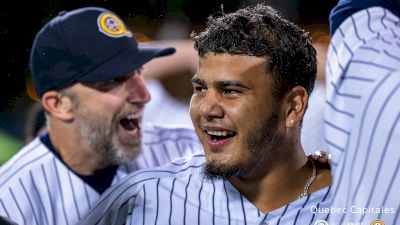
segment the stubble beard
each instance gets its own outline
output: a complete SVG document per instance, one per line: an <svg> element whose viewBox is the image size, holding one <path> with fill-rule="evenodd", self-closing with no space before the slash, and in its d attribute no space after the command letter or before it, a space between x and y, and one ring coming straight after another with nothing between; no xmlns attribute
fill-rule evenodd
<svg viewBox="0 0 400 225"><path fill-rule="evenodd" d="M97 119L92 116L89 116L90 114L86 108L82 104L76 108L77 112L77 122L79 126L80 136L88 141L89 145L93 151L102 156L103 159L112 165L117 165L125 163L135 159L140 153L141 149L141 144L140 140L130 142L128 146L123 146L120 142L115 134L116 121L120 121L117 119L111 122L112 125L107 124L101 119Z"/></svg>
<svg viewBox="0 0 400 225"><path fill-rule="evenodd" d="M202 171L203 175L206 179L213 180L222 179L227 180L233 177L240 177L244 176L248 174L260 164L260 161L265 159L264 155L269 154L276 144L274 140L277 133L279 118L279 111L278 107L273 107L274 110L272 111L271 116L266 119L265 123L262 123L261 126L251 130L248 134L246 140L246 145L250 152L251 157L246 160L236 164L230 165L226 164L222 164L214 161L206 162L204 166Z"/></svg>

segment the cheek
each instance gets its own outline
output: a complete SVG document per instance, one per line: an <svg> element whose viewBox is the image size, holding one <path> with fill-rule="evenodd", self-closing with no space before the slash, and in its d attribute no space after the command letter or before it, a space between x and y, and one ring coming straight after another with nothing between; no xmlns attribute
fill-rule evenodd
<svg viewBox="0 0 400 225"><path fill-rule="evenodd" d="M245 109L244 110L239 107L235 106L237 107L234 106L231 110L233 114L238 114L242 111L245 111L245 113L250 111Z"/></svg>
<svg viewBox="0 0 400 225"><path fill-rule="evenodd" d="M252 116L254 113L254 107L250 106L252 105L244 104L237 104L237 102L235 103L225 105L226 113L226 115L232 119L242 123L242 122L247 123L245 122L252 118Z"/></svg>
<svg viewBox="0 0 400 225"><path fill-rule="evenodd" d="M193 122L195 121L199 114L199 102L193 97L192 96L190 103L189 110L190 116Z"/></svg>
<svg viewBox="0 0 400 225"><path fill-rule="evenodd" d="M109 98L109 96L102 98L97 98L99 99L93 101L92 108L93 106L92 111L97 114L98 117L103 119L104 122L108 121L112 121L117 118L118 115L123 111L124 111L124 106L126 105L124 102L117 98Z"/></svg>
<svg viewBox="0 0 400 225"><path fill-rule="evenodd" d="M113 103L107 102L109 103L105 103L97 101L97 105L94 106L93 111L97 112L95 113L101 115L105 117L109 117L113 115L114 114L118 113L118 111L117 106Z"/></svg>
<svg viewBox="0 0 400 225"><path fill-rule="evenodd" d="M236 121L237 125L240 128L246 130L252 130L253 128L258 126L270 112L264 105L254 104L249 105L233 106L232 106L229 111L230 111L230 115L231 119Z"/></svg>

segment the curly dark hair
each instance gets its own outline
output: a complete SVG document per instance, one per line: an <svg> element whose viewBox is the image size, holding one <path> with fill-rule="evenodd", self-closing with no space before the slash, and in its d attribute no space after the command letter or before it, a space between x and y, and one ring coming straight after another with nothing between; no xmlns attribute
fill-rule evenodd
<svg viewBox="0 0 400 225"><path fill-rule="evenodd" d="M204 57L208 53L220 54L225 53L237 55L246 55L250 56L263 57L267 60L266 71L271 75L274 82L273 94L279 100L296 85L303 86L309 94L313 91L317 68L316 63L316 53L308 33L298 27L294 24L280 16L277 11L270 7L259 3L258 5L244 8L232 13L209 17L206 29L202 32L198 34L194 33L191 36L195 43L195 47L200 57Z"/></svg>

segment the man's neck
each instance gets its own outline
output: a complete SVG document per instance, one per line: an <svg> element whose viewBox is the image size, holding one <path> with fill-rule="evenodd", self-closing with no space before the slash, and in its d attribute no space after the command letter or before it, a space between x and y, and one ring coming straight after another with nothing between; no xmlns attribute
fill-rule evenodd
<svg viewBox="0 0 400 225"><path fill-rule="evenodd" d="M235 188L239 190L239 192L263 212L270 212L298 199L298 198L304 191L304 186L311 178L313 171L313 167L311 162L304 154L303 149L297 149L297 156L295 152L286 158L270 160L263 160L255 167L254 171L261 171L260 167L266 167L266 165L270 165L265 173L240 177L234 177L229 180ZM316 168L316 180L310 185L309 193L313 192L331 184L330 171L317 165Z"/></svg>
<svg viewBox="0 0 400 225"><path fill-rule="evenodd" d="M79 135L79 132L73 132L69 131L61 132L54 132L54 130L50 130L49 134L51 141L63 162L72 170L76 173L80 175L93 175L97 171L101 170L109 166L109 163L93 150L90 147L87 141L82 139Z"/></svg>
<svg viewBox="0 0 400 225"><path fill-rule="evenodd" d="M102 170L98 170L94 173L92 173L89 175L82 175L82 173L79 173L74 170L73 171L76 175L80 177L85 183L89 185L100 194L102 194L105 190L111 186L113 180L118 168L118 164L113 166L109 166L106 168ZM66 164L59 153L55 148L48 134L47 133L45 134L40 136L40 139L45 146L53 153L55 154L57 158L61 161L71 170L72 170L70 166Z"/></svg>

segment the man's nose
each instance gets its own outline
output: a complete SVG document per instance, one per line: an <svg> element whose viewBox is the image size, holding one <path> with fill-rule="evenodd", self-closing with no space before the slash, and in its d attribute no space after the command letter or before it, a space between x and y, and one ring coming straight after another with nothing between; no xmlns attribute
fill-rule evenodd
<svg viewBox="0 0 400 225"><path fill-rule="evenodd" d="M200 100L199 108L199 112L200 116L209 121L215 118L222 118L224 114L222 108L220 104L221 102L219 98L218 99L218 95L219 94L214 91L209 90L203 99Z"/></svg>
<svg viewBox="0 0 400 225"><path fill-rule="evenodd" d="M129 94L128 95L128 102L133 103L142 103L144 104L150 101L151 97L151 96L148 89L147 88L145 81L143 77L137 74L136 74L132 76L126 81L126 87Z"/></svg>

